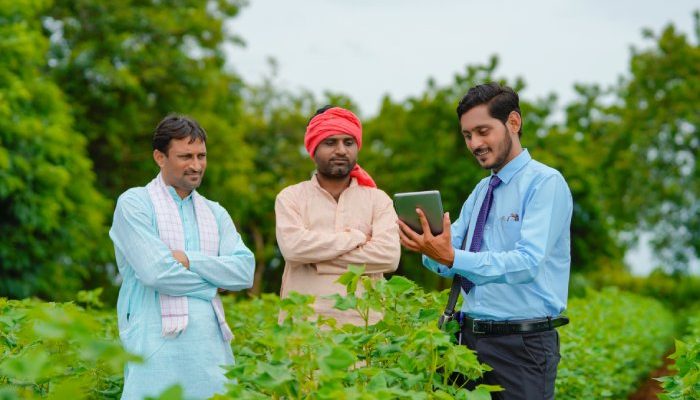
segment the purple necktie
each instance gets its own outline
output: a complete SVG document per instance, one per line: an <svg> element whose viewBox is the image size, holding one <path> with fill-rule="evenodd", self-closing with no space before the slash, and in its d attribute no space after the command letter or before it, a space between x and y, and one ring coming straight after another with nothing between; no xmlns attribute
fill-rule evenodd
<svg viewBox="0 0 700 400"><path fill-rule="evenodd" d="M489 184L487 192L480 209L477 219L469 251L472 252L479 252L482 244L485 225L493 200L493 191L502 181L496 175L492 175ZM461 279L461 287L467 294L475 284L463 276Z"/></svg>

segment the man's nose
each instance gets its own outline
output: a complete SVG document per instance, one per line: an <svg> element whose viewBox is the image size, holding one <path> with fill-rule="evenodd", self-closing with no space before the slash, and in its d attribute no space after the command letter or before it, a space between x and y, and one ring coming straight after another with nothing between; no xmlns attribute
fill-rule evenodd
<svg viewBox="0 0 700 400"><path fill-rule="evenodd" d="M469 149L473 151L475 149L481 146L482 142L478 137L476 137L472 136L471 138L467 140L467 145L469 148Z"/></svg>
<svg viewBox="0 0 700 400"><path fill-rule="evenodd" d="M347 154L348 149L346 145L344 143L340 142L335 147L335 152L340 155Z"/></svg>
<svg viewBox="0 0 700 400"><path fill-rule="evenodd" d="M195 158L194 156L193 161L191 164L191 168L196 171L200 171L201 170L202 162L196 156Z"/></svg>

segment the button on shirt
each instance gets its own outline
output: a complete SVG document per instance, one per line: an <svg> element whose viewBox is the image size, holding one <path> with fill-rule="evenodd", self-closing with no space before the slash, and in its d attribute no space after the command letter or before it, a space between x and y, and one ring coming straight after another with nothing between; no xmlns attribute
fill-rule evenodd
<svg viewBox="0 0 700 400"><path fill-rule="evenodd" d="M429 269L445 277L453 277L455 273L465 277L477 285L467 294L461 310L474 319L510 320L538 318L558 315L566 309L570 265L570 225L573 205L571 193L562 175L556 170L532 159L528 151L524 150L496 174L503 181L494 191L494 199L486 224L480 252L474 253L460 249L464 236L467 231L467 245L471 242L479 210L486 194L490 177L484 178L476 187L462 207L459 218L451 225L452 245L456 251L452 269L424 255L423 263Z"/></svg>

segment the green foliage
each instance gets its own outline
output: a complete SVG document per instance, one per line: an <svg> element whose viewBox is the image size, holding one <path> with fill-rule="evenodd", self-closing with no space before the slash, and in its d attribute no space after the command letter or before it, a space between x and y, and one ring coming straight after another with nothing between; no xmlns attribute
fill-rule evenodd
<svg viewBox="0 0 700 400"><path fill-rule="evenodd" d="M700 99L700 17L696 14L695 44L670 25L657 35L647 31L646 37L651 41L650 47L634 50L630 62L630 76L624 78L617 87L603 90L594 85L579 87L580 100L568 107L567 126L580 140L582 151L594 165L592 169L599 177L595 188L614 230L631 232L648 231L654 234L652 242L659 256L672 269L685 270L690 256L700 253L700 240L695 233L700 229L700 223L696 217L699 211L700 171L696 162L700 145L700 114L696 111ZM630 242L636 241L637 235L630 235Z"/></svg>
<svg viewBox="0 0 700 400"><path fill-rule="evenodd" d="M20 301L0 298L0 384L3 388L0 397L8 399L44 398L71 399L88 398L117 399L121 393L123 364L128 360L137 359L126 355L118 340L113 312L88 311L72 303L46 303L27 299Z"/></svg>
<svg viewBox="0 0 700 400"><path fill-rule="evenodd" d="M237 364L229 370L228 376L238 382L230 384L227 396L238 399L293 398L326 399L335 398L362 399L473 399L490 398L489 392L497 389L483 385L472 392L461 390L448 382L447 378L451 372L460 372L473 379L481 375L486 367L479 364L473 352L462 346L455 345L451 335L439 330L436 325L440 306L445 300L445 294L425 293L414 283L402 277L394 276L388 281L372 281L362 274L363 268L352 268L338 280L347 286L350 295L334 296L337 309L355 311L368 322L368 310L384 311L384 319L377 324L358 327L348 325L338 326L333 319L313 317L312 297L293 294L281 301L276 296L266 295L257 299L227 307L229 320L236 337L234 342ZM363 286L365 290L361 295L355 295L353 289ZM278 311L281 307L285 317L278 325Z"/></svg>
<svg viewBox="0 0 700 400"><path fill-rule="evenodd" d="M81 287L90 276L91 264L105 261L108 255L102 251L107 240L104 219L109 203L93 188L94 178L91 164L85 153L85 138L74 131L69 107L58 86L43 76L48 41L43 35L38 17L48 6L48 2L31 0L14 1L4 0L0 2L0 238L0 296L21 298L32 295L55 299L65 299Z"/></svg>
<svg viewBox="0 0 700 400"><path fill-rule="evenodd" d="M601 289L607 287L616 287L621 290L638 294L647 297L654 298L663 303L670 309L681 310L695 303L700 296L700 276L688 275L678 272L670 274L660 269L653 270L648 276L635 276L627 271L619 269L602 268L599 270L590 272L583 276L579 274L572 276L572 281L570 287L570 296L581 296L589 289Z"/></svg>
<svg viewBox="0 0 700 400"><path fill-rule="evenodd" d="M312 297L294 294L283 300L269 293L246 301L225 296L227 318L235 335L232 345L237 364L229 370L228 392L215 398L260 399L264 398L439 399L490 399L489 393L497 388L483 385L473 392L461 391L445 380L450 372L458 371L473 379L489 368L478 363L473 352L452 342L452 334L457 328L455 323L448 325L448 333L437 330L436 322L448 292L425 293L414 283L402 277L372 282L361 276L362 268L354 268L341 278L347 288L363 286L367 290L361 295L336 296L336 307L367 315L367 309L383 310L384 319L374 326L339 326L333 319L313 317ZM46 303L34 300L17 301L0 298L0 397L10 399L47 397L58 398L118 398L121 392L123 363L130 359L121 349L116 332L116 317L113 311L87 310L72 303ZM609 289L571 300L568 313L573 323L560 329L563 356L557 380L557 398L568 399L593 398L623 398L640 378L653 369L674 335L672 315L657 300ZM697 313L688 312L692 318L687 333L674 356L680 372L676 376L663 378L667 391L692 393L697 377L697 339L700 335ZM177 400L182 398L182 389L174 385L157 398ZM89 305L99 301L99 292L88 292L81 296ZM280 310L285 311L280 322Z"/></svg>
<svg viewBox="0 0 700 400"><path fill-rule="evenodd" d="M662 356L670 346L672 338L675 333L673 315L659 301L610 288L599 292L589 291L585 297L570 300L568 315L571 320L571 324L559 329L561 337L561 351L562 357L556 382L557 398L566 399L579 399L624 398L635 389L639 381L659 364Z"/></svg>
<svg viewBox="0 0 700 400"><path fill-rule="evenodd" d="M151 135L158 121L168 113L177 112L193 115L212 135L212 139L228 136L229 151L237 149L234 125L237 114L240 84L238 77L224 70L223 46L240 42L224 26L224 21L235 16L239 12L240 2L228 0L175 0L147 2L133 0L116 2L96 0L56 0L54 6L44 14L44 22L53 39L49 59L54 77L69 98L76 118L76 129L87 138L91 155L101 188L112 198L130 186L141 186L155 175L156 169L151 157Z"/></svg>
<svg viewBox="0 0 700 400"><path fill-rule="evenodd" d="M700 304L696 304L692 313L688 319L688 326L686 335L680 340L676 340L675 345L675 352L668 357L675 361L670 369L677 371L675 375L659 378L665 392L658 397L662 400L688 400L700 398L700 317L698 313L700 310Z"/></svg>

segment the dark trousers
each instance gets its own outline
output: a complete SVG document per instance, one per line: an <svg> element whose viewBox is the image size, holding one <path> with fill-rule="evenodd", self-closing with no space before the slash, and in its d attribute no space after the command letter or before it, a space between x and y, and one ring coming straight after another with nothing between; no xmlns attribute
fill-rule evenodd
<svg viewBox="0 0 700 400"><path fill-rule="evenodd" d="M462 330L461 343L476 352L479 361L490 366L494 369L486 373L482 381L467 385L468 389L481 383L493 385L500 385L505 391L491 393L493 399L514 400L529 400L554 399L554 388L558 364L560 359L560 350L559 335L555 328L544 332L502 335L481 335Z"/></svg>

